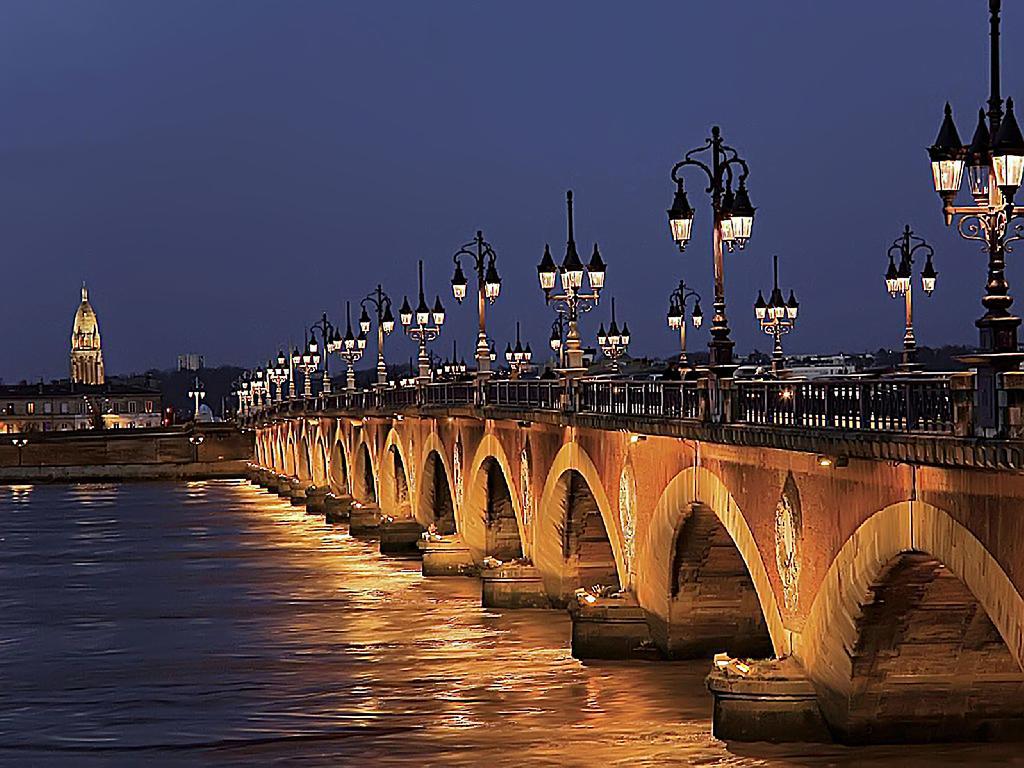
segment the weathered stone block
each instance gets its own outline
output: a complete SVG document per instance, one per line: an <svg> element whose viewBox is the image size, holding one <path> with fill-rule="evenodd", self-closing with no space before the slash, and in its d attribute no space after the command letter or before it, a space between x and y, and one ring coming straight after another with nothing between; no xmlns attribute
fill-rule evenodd
<svg viewBox="0 0 1024 768"><path fill-rule="evenodd" d="M524 608L548 608L552 607L539 572L534 565L511 564L493 568L484 569L481 573L482 591L482 605L486 607L519 609Z"/></svg>
<svg viewBox="0 0 1024 768"><path fill-rule="evenodd" d="M420 539L416 544L422 554L422 573L424 577L445 576L469 576L476 575L480 570L474 562L470 550L459 537L455 536L437 540L430 540Z"/></svg>
<svg viewBox="0 0 1024 768"><path fill-rule="evenodd" d="M385 520L380 527L380 553L386 555L413 558L420 558L420 551L417 545L421 538L424 529L416 520Z"/></svg>

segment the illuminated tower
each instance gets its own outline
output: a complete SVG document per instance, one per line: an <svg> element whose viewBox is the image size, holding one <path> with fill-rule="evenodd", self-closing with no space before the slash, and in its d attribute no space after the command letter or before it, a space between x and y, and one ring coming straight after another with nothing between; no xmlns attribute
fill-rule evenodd
<svg viewBox="0 0 1024 768"><path fill-rule="evenodd" d="M70 375L72 383L93 384L103 384L105 380L104 367L97 316L88 299L88 290L83 282L81 294L81 302L76 312L71 340L70 367Z"/></svg>

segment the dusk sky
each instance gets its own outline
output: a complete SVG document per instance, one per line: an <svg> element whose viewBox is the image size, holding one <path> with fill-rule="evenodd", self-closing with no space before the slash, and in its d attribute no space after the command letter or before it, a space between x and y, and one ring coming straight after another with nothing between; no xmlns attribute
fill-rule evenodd
<svg viewBox="0 0 1024 768"><path fill-rule="evenodd" d="M577 238L586 254L596 239L609 266L607 288L633 331L633 354L670 354L678 341L664 324L669 292L681 276L701 292L711 316L710 205L691 176L695 239L682 255L669 240L665 211L672 198L669 168L716 125L750 163L750 196L758 211L750 246L726 257L728 314L739 353L771 347L752 317L757 288L771 286L771 254L780 254L782 285L797 289L803 318L785 346L793 352L857 351L902 343L902 305L884 291L885 250L907 222L934 245L939 279L935 296L916 302L919 344L975 343L986 262L980 250L944 227L924 148L933 141L947 98L966 142L987 93L987 3L981 0L823 2L819 0L517 3L419 2L5 0L0 9L0 238L4 267L1 376L7 381L66 376L69 336L81 281L87 281L100 323L108 372L173 367L177 353L199 352L211 363L257 364L300 335L325 310L340 320L346 299L359 300L380 280L397 304L415 289L415 260L426 260L429 299L440 292L450 318L437 349L447 355L454 337L470 360L476 309L451 299L452 252L481 228L498 251L503 295L489 311L489 332L502 350L518 318L535 351L544 351L554 313L545 307L534 269L548 241L558 261L564 252L564 190L575 190ZM1011 3L1005 13L1004 94L1024 99L1024 51L1012 34L1024 26L1024 11ZM415 346L398 331L388 339L390 361L408 360ZM609 310L605 302L582 325L588 345ZM1024 298L1024 274L1010 255L1011 292ZM707 327L691 335L691 349L706 348Z"/></svg>

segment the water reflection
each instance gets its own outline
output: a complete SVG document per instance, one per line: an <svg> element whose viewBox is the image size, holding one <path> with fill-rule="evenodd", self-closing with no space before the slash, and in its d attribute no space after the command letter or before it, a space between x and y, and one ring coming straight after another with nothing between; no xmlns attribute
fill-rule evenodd
<svg viewBox="0 0 1024 768"><path fill-rule="evenodd" d="M558 766L573 765L912 765L1012 763L1016 749L997 747L886 748L859 751L840 748L724 745L709 736L710 701L702 685L708 664L579 664L568 653L568 622L561 612L500 612L479 608L479 584L471 579L423 580L414 562L381 559L373 543L356 540L273 496L239 483L223 482L110 486L35 486L26 505L14 491L0 495L0 681L0 762L12 765L344 765Z"/></svg>

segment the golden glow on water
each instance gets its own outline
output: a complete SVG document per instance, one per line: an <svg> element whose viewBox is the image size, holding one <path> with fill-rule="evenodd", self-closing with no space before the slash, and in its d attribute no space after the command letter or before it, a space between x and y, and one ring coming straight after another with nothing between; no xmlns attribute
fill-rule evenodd
<svg viewBox="0 0 1024 768"><path fill-rule="evenodd" d="M0 542L0 676L6 691L0 707L0 762L15 765L263 765L554 766L645 766L920 765L1004 763L1017 759L1016 750L989 747L883 748L861 751L830 746L725 745L709 736L710 700L703 685L709 664L581 664L568 653L568 618L556 611L500 612L479 607L479 583L472 579L422 579L417 561L382 559L372 541L357 540L276 496L237 482L212 481L203 483L108 486L41 486L0 494Z"/></svg>

